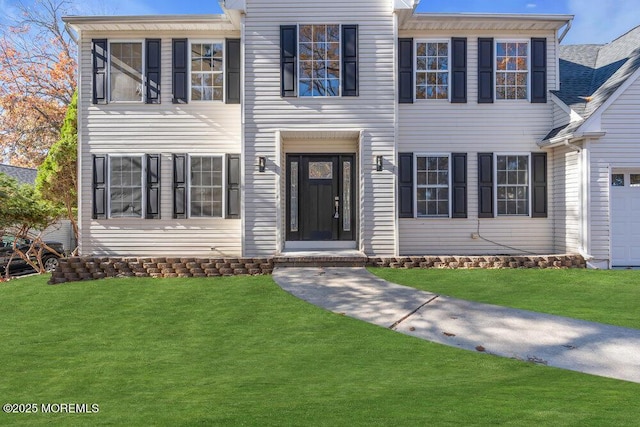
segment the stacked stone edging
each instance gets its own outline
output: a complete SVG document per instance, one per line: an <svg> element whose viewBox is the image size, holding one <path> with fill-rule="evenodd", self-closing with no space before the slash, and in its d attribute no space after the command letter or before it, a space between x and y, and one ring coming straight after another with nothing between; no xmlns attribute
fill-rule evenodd
<svg viewBox="0 0 640 427"><path fill-rule="evenodd" d="M110 277L151 277L155 278L172 277L211 277L245 275L270 275L274 267L274 258L125 258L103 257L73 257L60 260L58 267L50 279L49 284L58 284L75 281L100 279ZM366 265L374 267L407 268L474 269L541 268L586 268L586 262L581 255L561 255L519 256L435 256L379 257L369 257ZM320 263L315 257L299 258L298 265L316 265ZM334 261L338 258L330 257Z"/></svg>
<svg viewBox="0 0 640 427"><path fill-rule="evenodd" d="M274 268L272 259L268 258L166 258L162 257L152 258L74 257L59 260L59 265L49 281L50 284L57 284L74 281L100 279L110 277L151 277L155 278L172 277L212 277L242 275L256 275L271 274Z"/></svg>
<svg viewBox="0 0 640 427"><path fill-rule="evenodd" d="M554 268L586 268L586 261L582 256L571 254L563 255L541 255L519 256L414 256L383 258L369 258L367 266L378 267L403 268L421 268L426 269L430 268L449 269L496 269L537 268L541 269Z"/></svg>

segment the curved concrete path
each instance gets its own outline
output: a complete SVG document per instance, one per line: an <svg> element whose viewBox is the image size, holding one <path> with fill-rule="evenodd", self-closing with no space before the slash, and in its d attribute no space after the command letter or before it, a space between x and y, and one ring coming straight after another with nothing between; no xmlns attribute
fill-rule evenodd
<svg viewBox="0 0 640 427"><path fill-rule="evenodd" d="M602 376L640 383L640 330L619 327L456 299L390 283L373 275L363 268L340 268L322 267L288 268L274 269L273 278L282 288L297 297L328 310L392 329L405 334L446 345Z"/></svg>

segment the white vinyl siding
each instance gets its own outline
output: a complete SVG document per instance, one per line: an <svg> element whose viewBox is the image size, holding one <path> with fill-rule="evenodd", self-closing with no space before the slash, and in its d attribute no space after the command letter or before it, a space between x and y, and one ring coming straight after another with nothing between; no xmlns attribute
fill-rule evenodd
<svg viewBox="0 0 640 427"><path fill-rule="evenodd" d="M290 1L276 0L253 0L245 19L245 28L251 28L245 35L245 147L244 228L245 256L273 255L284 241L285 196L283 192L286 166L281 162L283 143L278 137L279 130L305 133L343 131L361 132L356 153L359 174L357 186L358 192L357 208L358 212L358 248L370 255L392 255L396 252L395 201L395 87L394 79L396 38L390 4L387 0L345 2L334 0L322 2L307 0L295 2L295 8ZM359 97L312 97L282 98L280 84L280 25L328 24L341 25L358 24ZM308 138L306 152L326 152L327 139ZM266 156L267 170L263 174L257 171L256 160L260 156ZM384 156L384 170L376 173L374 161L376 155Z"/></svg>
<svg viewBox="0 0 640 427"><path fill-rule="evenodd" d="M212 37L210 33L110 33L84 31L80 43L80 99L79 112L81 156L79 160L79 172L81 181L80 200L81 254L85 255L203 257L241 256L241 220L217 218L203 219L173 219L172 153L187 152L193 155L222 155L241 152L241 105L218 102L194 102L187 104L172 104L172 39L206 40ZM92 68L91 61L91 39L117 37L130 39L161 38L161 104L114 103L106 105L93 105L91 95ZM93 220L91 209L92 155L102 153L117 155L137 155L141 153L161 154L160 219L125 218ZM215 34L215 39L240 38L238 31Z"/></svg>
<svg viewBox="0 0 640 427"><path fill-rule="evenodd" d="M537 144L549 132L552 113L552 103L496 102L492 104L477 104L477 77L476 73L478 61L477 46L478 33L469 31L433 32L430 36L436 38L467 37L467 103L461 104L420 102L398 105L398 152L422 153L426 151L467 153L467 218L442 219L436 222L427 218L398 218L399 236L399 251L400 255L447 254L471 255L502 254L522 254L526 251L541 254L554 252L554 219L555 201L551 198L555 184L551 175L552 168L548 167L548 218L532 218L528 216L501 216L493 218L478 218L478 174L477 153L529 153L541 150ZM557 76L555 44L556 36L553 32L536 31L526 36L547 38L547 77L548 87L555 87ZM516 32L500 34L483 33L480 37L493 37L497 40L511 40L521 38L522 34ZM417 31L402 31L398 37L424 38L424 34ZM479 232L481 236L500 245L471 237ZM553 158L549 153L548 165Z"/></svg>
<svg viewBox="0 0 640 427"><path fill-rule="evenodd" d="M640 105L638 101L640 97L640 78L630 85L601 116L601 127L607 134L598 140L590 141L587 145L589 153L590 213L590 222L589 227L590 239L589 252L594 258L593 262L609 263L611 256L610 177L611 171L623 169L634 169L640 167L640 124L637 119L640 115Z"/></svg>
<svg viewBox="0 0 640 427"><path fill-rule="evenodd" d="M555 241L554 245L556 253L578 253L581 248L581 228L583 224L583 218L581 206L582 182L582 172L580 168L580 153L567 147L560 147L553 150L553 161L549 160L549 167L552 171L554 190L550 196L556 208L554 217Z"/></svg>

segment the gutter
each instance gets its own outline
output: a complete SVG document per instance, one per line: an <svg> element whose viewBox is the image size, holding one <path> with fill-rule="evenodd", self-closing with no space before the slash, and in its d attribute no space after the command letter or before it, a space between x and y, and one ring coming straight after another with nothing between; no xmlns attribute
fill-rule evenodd
<svg viewBox="0 0 640 427"><path fill-rule="evenodd" d="M586 132L572 133L568 135L552 139L548 142L540 145L541 148L555 148L561 146L568 146L573 147L579 151L579 147L575 146L574 143L588 138L599 138L607 134L601 130L600 132Z"/></svg>

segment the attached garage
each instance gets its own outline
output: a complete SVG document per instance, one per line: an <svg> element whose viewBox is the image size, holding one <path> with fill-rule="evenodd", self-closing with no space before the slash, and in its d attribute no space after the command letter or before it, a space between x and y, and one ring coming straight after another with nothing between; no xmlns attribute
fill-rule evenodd
<svg viewBox="0 0 640 427"><path fill-rule="evenodd" d="M640 169L631 171L625 170L614 170L611 176L611 206L610 210L611 226L611 262L613 267L640 267Z"/></svg>

